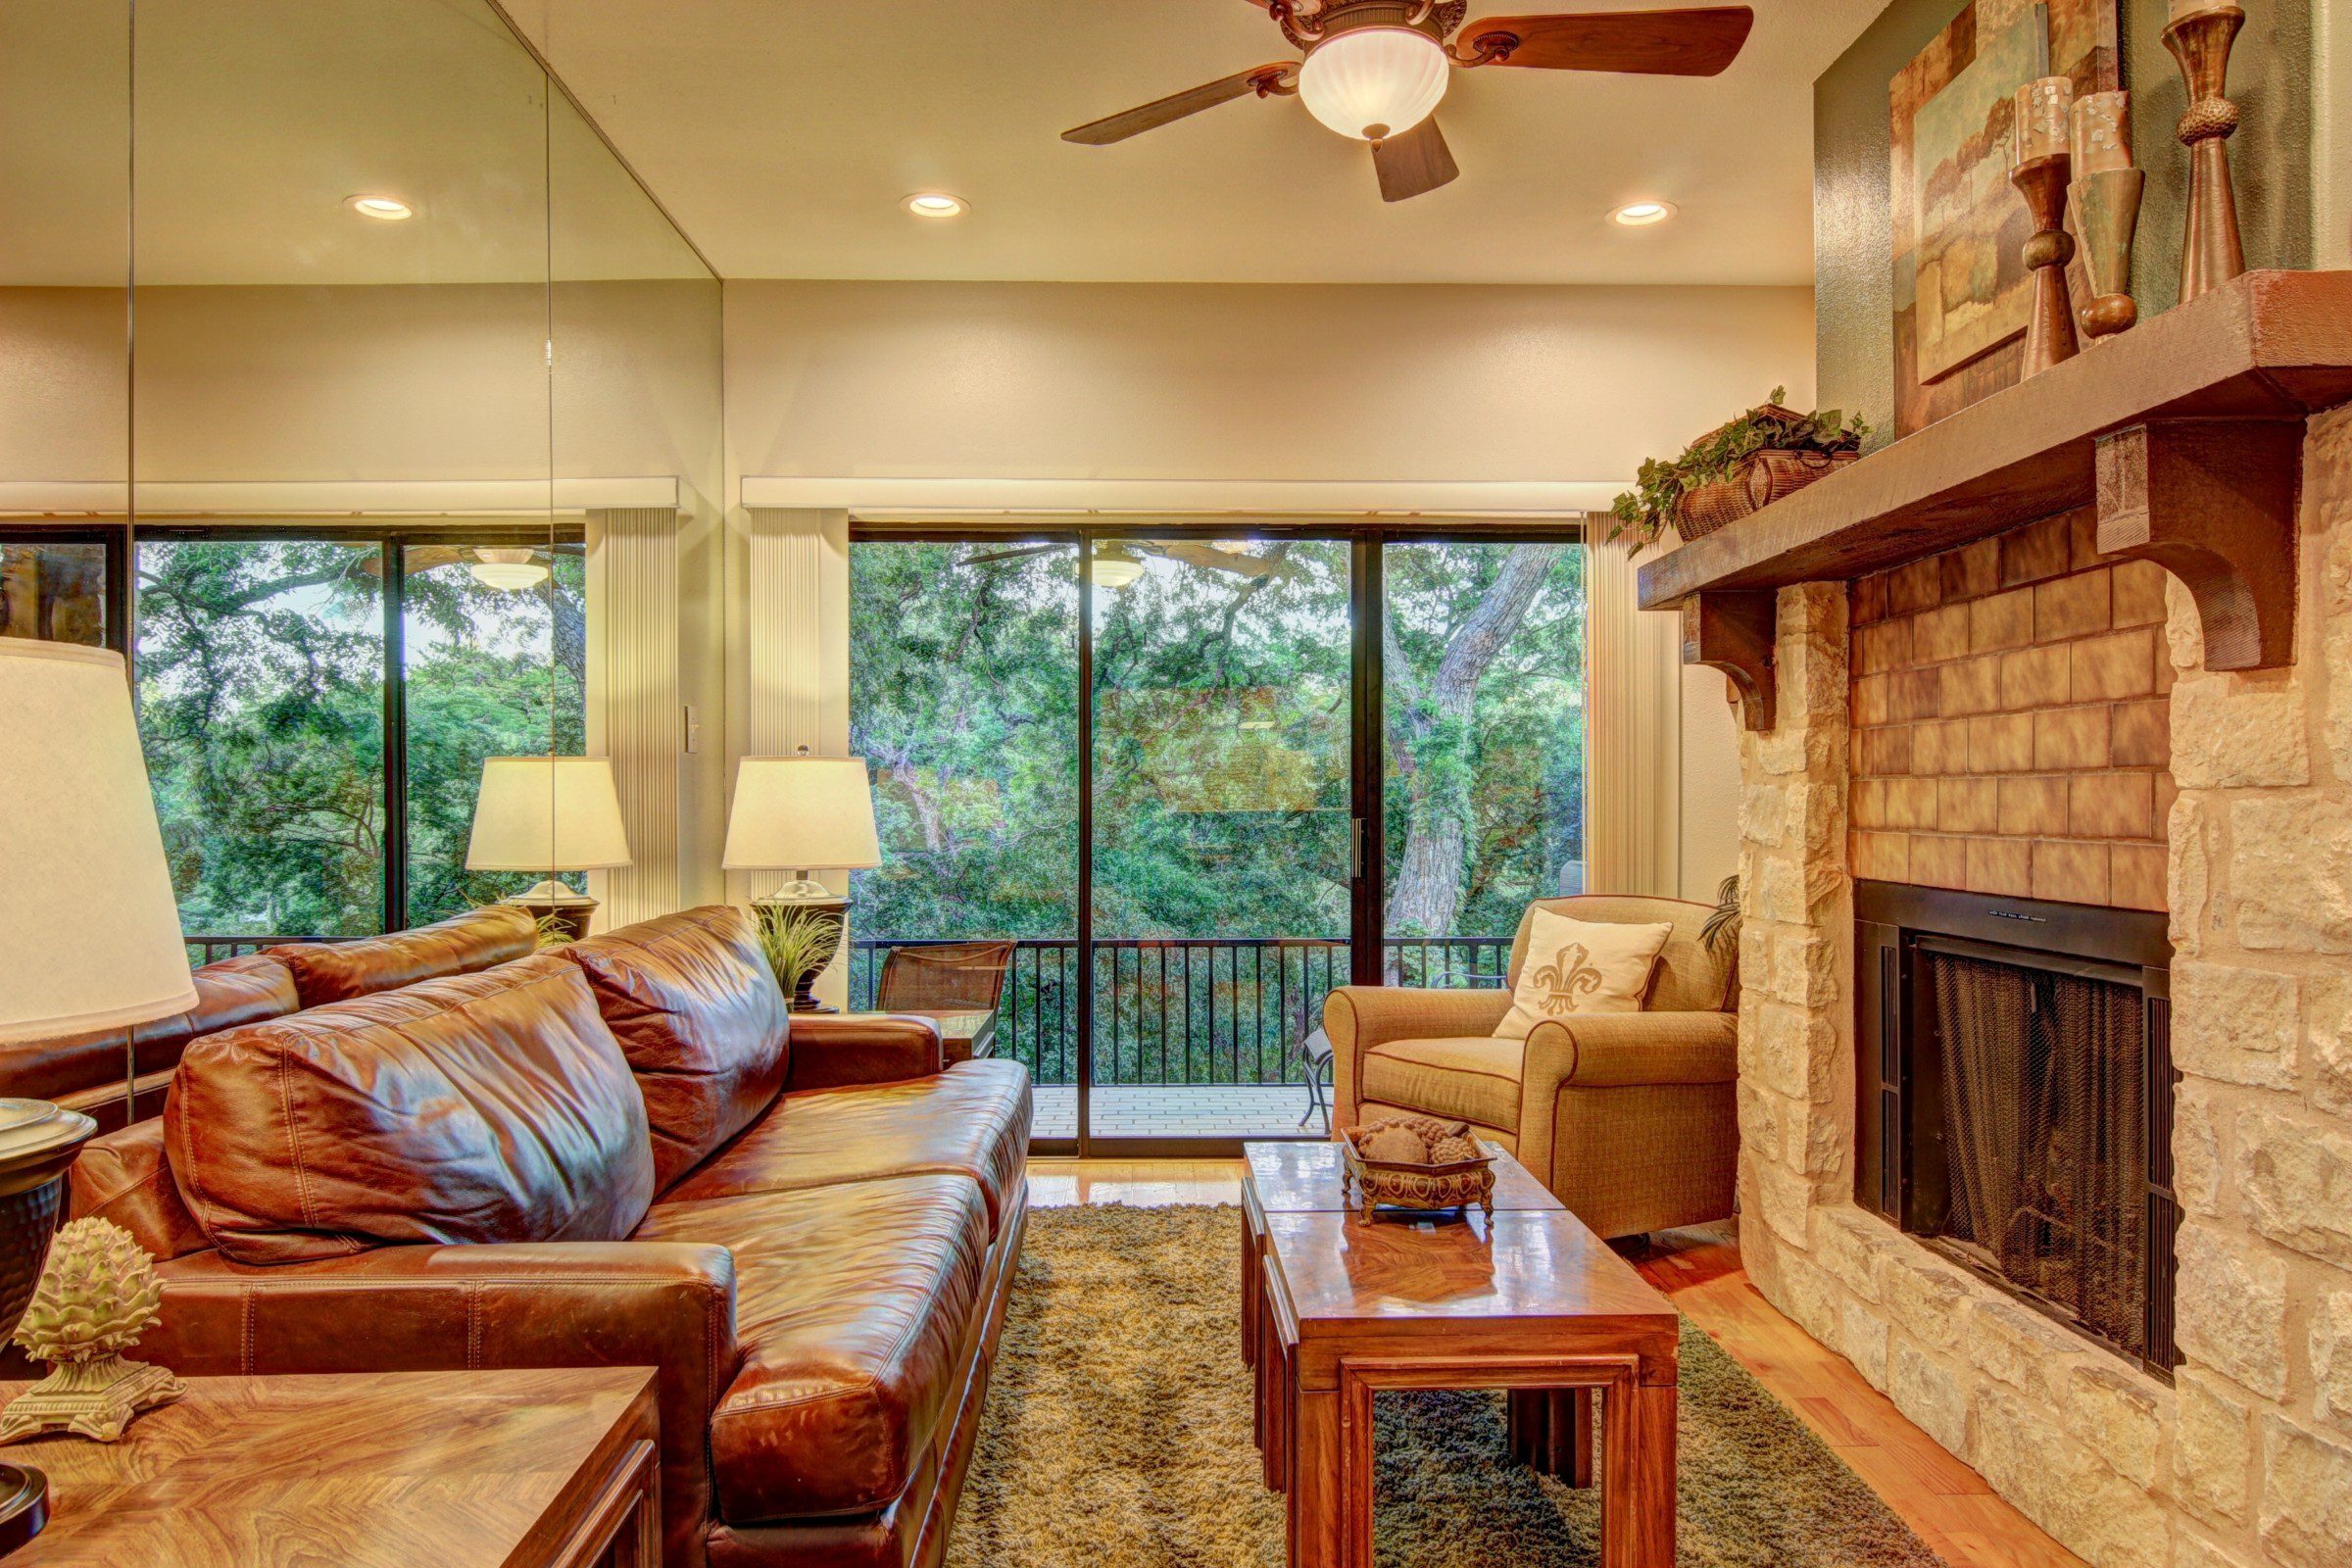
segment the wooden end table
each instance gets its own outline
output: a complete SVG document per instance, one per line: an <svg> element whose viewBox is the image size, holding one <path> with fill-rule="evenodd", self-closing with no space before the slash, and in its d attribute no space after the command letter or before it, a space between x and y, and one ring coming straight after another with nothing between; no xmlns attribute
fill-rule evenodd
<svg viewBox="0 0 2352 1568"><path fill-rule="evenodd" d="M896 1009L888 1013L859 1013L853 1016L910 1016L926 1018L934 1023L941 1039L944 1062L950 1065L968 1059L984 1059L992 1055L999 1010L908 1007Z"/></svg>
<svg viewBox="0 0 2352 1568"><path fill-rule="evenodd" d="M50 1484L48 1527L5 1559L9 1568L135 1563L142 1568L218 1568L294 1560L369 1568L661 1568L657 1406L651 1368L192 1378L181 1401L145 1413L116 1445L53 1436L0 1446L0 1458L42 1470ZM7 1397L30 1385L0 1385Z"/></svg>
<svg viewBox="0 0 2352 1568"><path fill-rule="evenodd" d="M1245 1147L1243 1279L1244 1353L1256 1370L1256 1423L1268 1485L1288 1495L1288 1559L1293 1568L1372 1568L1372 1396L1382 1389L1504 1388L1509 1399L1508 1442L1514 1457L1589 1486L1592 1395L1605 1399L1601 1462L1602 1568L1673 1568L1679 1318L1667 1300L1506 1154L1497 1168L1494 1214L1425 1220L1388 1212L1367 1221L1342 1200L1336 1144L1255 1144Z"/></svg>

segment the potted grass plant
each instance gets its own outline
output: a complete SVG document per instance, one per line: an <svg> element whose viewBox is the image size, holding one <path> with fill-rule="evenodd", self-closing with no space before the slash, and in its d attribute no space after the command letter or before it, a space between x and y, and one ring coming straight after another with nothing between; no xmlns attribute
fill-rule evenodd
<svg viewBox="0 0 2352 1568"><path fill-rule="evenodd" d="M1637 489L1616 498L1608 537L1654 543L1670 523L1688 541L1749 514L1856 459L1869 428L1865 420L1837 410L1803 414L1781 405L1787 389L1775 387L1770 400L1699 438L1673 461L1648 460L1640 468Z"/></svg>

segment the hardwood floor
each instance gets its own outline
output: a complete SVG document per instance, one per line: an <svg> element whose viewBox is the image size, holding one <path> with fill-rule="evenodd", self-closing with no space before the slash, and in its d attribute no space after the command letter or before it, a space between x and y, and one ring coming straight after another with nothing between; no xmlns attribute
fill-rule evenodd
<svg viewBox="0 0 2352 1568"><path fill-rule="evenodd" d="M1749 1286L1729 1225L1666 1234L1640 1266L1650 1281L1807 1424L1952 1568L2084 1568L2083 1564L1992 1492L1979 1476L1909 1422L1846 1361L1813 1341ZM1214 1204L1239 1202L1242 1167L1235 1161L1031 1160L1032 1201L1040 1206Z"/></svg>

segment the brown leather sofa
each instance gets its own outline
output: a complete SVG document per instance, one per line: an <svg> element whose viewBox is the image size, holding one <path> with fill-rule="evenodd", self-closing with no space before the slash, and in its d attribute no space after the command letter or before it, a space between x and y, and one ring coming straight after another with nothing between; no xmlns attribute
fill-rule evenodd
<svg viewBox="0 0 2352 1568"><path fill-rule="evenodd" d="M515 906L500 905L468 911L442 922L387 936L335 943L289 944L206 964L192 971L197 1004L186 1013L136 1028L136 1104L126 1108L125 1082L130 1031L114 1028L0 1047L0 1095L48 1100L92 1116L104 1132L161 1112L172 1071L190 1043L207 1035L287 1015L324 1002L369 994L444 975L474 972L534 953L539 935L531 915Z"/></svg>
<svg viewBox="0 0 2352 1568"><path fill-rule="evenodd" d="M670 1568L770 1564L857 1568L939 1563L969 1456L1025 1218L1030 1085L1019 1063L981 1059L944 1068L936 1030L923 1019L791 1016L740 910L710 907L664 917L472 975L440 978L202 1038L181 1058L163 1117L94 1141L73 1170L73 1211L115 1219L164 1261L164 1313L138 1353L191 1375L618 1364L658 1369L665 1560Z"/></svg>

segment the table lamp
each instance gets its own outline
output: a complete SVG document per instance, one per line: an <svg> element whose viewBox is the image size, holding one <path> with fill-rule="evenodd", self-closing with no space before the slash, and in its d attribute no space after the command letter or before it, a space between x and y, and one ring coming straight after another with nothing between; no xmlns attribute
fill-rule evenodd
<svg viewBox="0 0 2352 1568"><path fill-rule="evenodd" d="M125 1077L135 1081L135 1026L189 1011L197 1003L122 656L109 650L0 637L0 714L7 715L7 744L0 747L0 1046L117 1027L131 1034ZM97 1125L90 1117L39 1101L0 1100L0 1337L13 1332L39 1275L60 1207L63 1172ZM21 1542L46 1518L46 1483L27 1467L0 1465L0 1541Z"/></svg>
<svg viewBox="0 0 2352 1568"><path fill-rule="evenodd" d="M726 870L792 870L795 879L754 903L771 963L791 991L793 1011L835 1011L810 996L812 982L840 950L848 902L809 877L812 869L866 869L881 863L867 763L861 759L822 759L803 754L792 758L744 758L739 765L721 866Z"/></svg>
<svg viewBox="0 0 2352 1568"><path fill-rule="evenodd" d="M503 901L528 910L544 926L552 924L569 941L585 938L598 901L555 878L553 872L616 868L633 863L609 759L583 757L500 757L485 759L466 864L471 870L551 873L547 880Z"/></svg>

